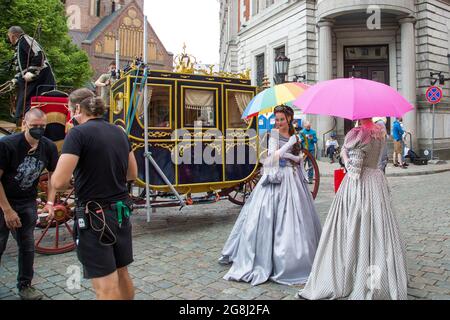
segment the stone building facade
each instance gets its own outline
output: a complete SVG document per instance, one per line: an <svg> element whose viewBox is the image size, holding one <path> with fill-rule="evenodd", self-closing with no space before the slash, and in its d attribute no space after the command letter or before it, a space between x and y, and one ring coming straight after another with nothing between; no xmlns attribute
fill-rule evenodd
<svg viewBox="0 0 450 320"><path fill-rule="evenodd" d="M250 67L254 84L259 84L265 74L272 80L274 75L274 59L281 51L291 60L288 80L292 81L295 75L305 75L307 84L313 84L318 81L351 76L366 78L386 83L398 90L416 107L404 117L405 127L411 132L415 152L431 148L432 126L431 105L426 102L425 93L431 82L429 73L442 71L446 77L450 77L449 63L450 47L450 0L236 0L221 0L221 29L220 66L223 71L238 72ZM450 158L450 80L441 85L445 96L436 109L435 140L435 152L442 158ZM319 133L320 140L318 146L322 149L324 137L323 133L336 130L341 139L351 127L351 122L322 116L308 116Z"/></svg>
<svg viewBox="0 0 450 320"><path fill-rule="evenodd" d="M116 39L119 39L120 53L120 62L122 66L135 58L143 56L143 42L144 16L143 12L144 0L66 0L65 3L70 33L74 43L87 52L94 72L94 78L105 72L110 62L115 60ZM171 71L173 67L173 54L167 51L149 23L148 28L148 60L151 67L155 70L166 70Z"/></svg>

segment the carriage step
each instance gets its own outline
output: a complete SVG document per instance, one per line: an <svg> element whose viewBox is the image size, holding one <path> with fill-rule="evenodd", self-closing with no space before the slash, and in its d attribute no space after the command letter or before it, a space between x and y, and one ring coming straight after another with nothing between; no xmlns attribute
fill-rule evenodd
<svg viewBox="0 0 450 320"><path fill-rule="evenodd" d="M209 198L201 197L197 197L186 200L186 205L195 205L202 204L213 203L217 202L221 200L227 200L229 196L223 196L219 197L213 196L215 197L207 197ZM175 207L180 206L180 202L178 200L174 201L166 200L168 201L151 202L151 207L154 208ZM142 209L146 208L146 204L140 204L138 205L134 205L134 208L138 209ZM188 201L191 200L193 201Z"/></svg>

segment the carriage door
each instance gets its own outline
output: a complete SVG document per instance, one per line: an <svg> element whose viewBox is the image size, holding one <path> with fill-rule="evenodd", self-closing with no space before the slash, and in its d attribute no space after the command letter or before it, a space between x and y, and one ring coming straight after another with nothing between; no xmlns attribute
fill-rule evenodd
<svg viewBox="0 0 450 320"><path fill-rule="evenodd" d="M204 190L216 190L213 184L219 184L224 180L223 165L223 155L222 151L223 145L223 113L221 104L222 98L219 84L203 82L190 82L179 81L177 87L178 108L177 125L178 130L177 133L177 186L183 186L204 185Z"/></svg>
<svg viewBox="0 0 450 320"><path fill-rule="evenodd" d="M173 101L175 101L175 93L174 82L169 80L159 80L149 79L148 88L148 109L149 149L153 158L172 184L175 184L175 166L171 159L175 143L171 138L175 125L175 112L173 112ZM133 125L130 133L130 137L138 165L138 182L144 184L145 178L144 139L144 100L142 96L137 105L136 117L133 120ZM166 185L154 167L150 164L150 185L154 187L162 187Z"/></svg>

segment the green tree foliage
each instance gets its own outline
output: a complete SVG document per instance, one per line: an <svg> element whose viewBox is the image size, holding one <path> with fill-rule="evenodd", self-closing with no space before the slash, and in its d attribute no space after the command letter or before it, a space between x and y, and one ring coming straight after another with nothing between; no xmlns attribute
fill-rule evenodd
<svg viewBox="0 0 450 320"><path fill-rule="evenodd" d="M88 57L86 53L73 44L68 32L67 20L64 5L61 0L0 0L0 84L11 79L15 74L14 70L8 70L10 62L14 53L6 35L9 27L15 25L21 26L28 35L35 36L44 49L46 53L54 72L58 85L77 87L83 86L89 80L92 75L92 70L90 66ZM0 110L4 112L5 106L4 98L0 103ZM36 34L37 26L41 23L41 30L40 34Z"/></svg>

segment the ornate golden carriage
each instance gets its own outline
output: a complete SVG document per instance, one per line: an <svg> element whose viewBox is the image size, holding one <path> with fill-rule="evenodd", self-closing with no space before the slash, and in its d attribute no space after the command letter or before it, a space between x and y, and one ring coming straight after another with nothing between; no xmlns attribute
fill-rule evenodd
<svg viewBox="0 0 450 320"><path fill-rule="evenodd" d="M241 115L247 105L256 93L256 89L243 74L234 78L206 74L178 73L158 71L149 71L146 83L148 90L149 150L158 165L178 192L184 194L207 192L224 195L224 191L229 192L231 188L244 183L258 172L258 161L249 159L250 155L255 154L259 151L256 119L249 122L241 120ZM144 157L144 110L141 86L144 70L133 69L112 85L111 92L110 122L123 127L129 134L138 163L139 171L138 185L145 186ZM155 170L151 167L149 185L153 191L168 192L169 188ZM204 159L195 159L195 154L210 155L216 160L212 164ZM242 152L246 154L246 161L236 165L238 157L242 156ZM256 133L248 136L248 132Z"/></svg>

